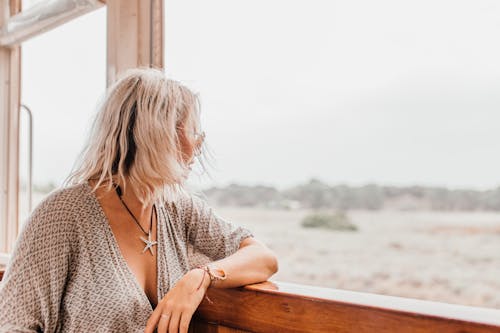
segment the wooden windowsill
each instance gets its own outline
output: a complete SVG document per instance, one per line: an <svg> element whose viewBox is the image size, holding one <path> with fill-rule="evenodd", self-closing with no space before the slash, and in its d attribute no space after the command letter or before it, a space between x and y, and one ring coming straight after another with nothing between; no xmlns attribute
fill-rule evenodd
<svg viewBox="0 0 500 333"><path fill-rule="evenodd" d="M224 289L209 288L207 295L213 303L204 300L195 315L195 324L191 332L201 332L218 327L225 327L220 332L362 332L395 332L402 333L409 332L500 332L500 310L467 306L343 290L315 287L275 281L268 281L263 283L232 289Z"/></svg>

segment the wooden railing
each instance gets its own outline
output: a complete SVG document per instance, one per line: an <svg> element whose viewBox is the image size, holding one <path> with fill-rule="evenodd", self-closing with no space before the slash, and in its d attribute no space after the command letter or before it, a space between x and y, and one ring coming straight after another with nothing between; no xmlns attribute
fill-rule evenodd
<svg viewBox="0 0 500 333"><path fill-rule="evenodd" d="M212 303L204 300L196 313L191 325L191 333L206 332L217 333L238 332L329 332L370 333L377 332L418 333L422 332L445 333L500 332L500 310L465 306L397 297L315 287L287 283L269 282L233 289L218 289L210 288L207 294Z"/></svg>
<svg viewBox="0 0 500 333"><path fill-rule="evenodd" d="M466 306L342 290L314 287L288 283L267 281L263 283L232 289L220 289L210 288L207 293L208 299L204 299L195 314L190 326L190 333L270 332L274 333L281 332L369 333L378 332L417 333L500 333L500 310ZM4 274L0 269L0 280Z"/></svg>

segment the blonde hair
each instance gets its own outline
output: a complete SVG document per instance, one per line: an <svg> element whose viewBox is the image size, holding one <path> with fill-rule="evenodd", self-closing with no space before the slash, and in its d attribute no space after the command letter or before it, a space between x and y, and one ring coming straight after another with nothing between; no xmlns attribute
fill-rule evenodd
<svg viewBox="0 0 500 333"><path fill-rule="evenodd" d="M168 79L161 70L148 68L128 70L108 89L103 102L94 120L88 142L81 155L77 165L65 181L65 185L74 185L93 179L98 179L93 188L94 192L102 183L107 183L108 191L112 188L114 182L118 181L125 187L130 184L140 201L145 205L160 199L167 202L184 190L183 184L190 170L190 161L186 161L185 152L183 148L186 144L193 150L202 150L202 142L197 142L193 134L200 132L200 108L198 96L177 81Z"/></svg>

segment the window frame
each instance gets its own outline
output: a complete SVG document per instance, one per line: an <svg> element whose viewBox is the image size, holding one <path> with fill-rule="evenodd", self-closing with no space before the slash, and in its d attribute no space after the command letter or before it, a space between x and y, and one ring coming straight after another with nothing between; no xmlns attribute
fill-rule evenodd
<svg viewBox="0 0 500 333"><path fill-rule="evenodd" d="M0 266L7 264L19 233L19 197L20 193L19 178L19 146L21 98L21 53L22 43L49 30L57 28L63 24L105 5L107 6L107 62L106 79L108 87L114 80L119 72L134 67L150 67L163 68L164 46L163 36L164 0L89 0L89 6L78 11L59 12L47 21L28 24L17 30L0 34L0 80L5 83L0 88L0 126L2 135L0 143ZM21 11L22 0L0 1L0 27L4 27L12 16L21 17L26 14ZM45 15L51 13L43 6L35 6L25 11L32 15L43 11ZM72 0L58 0L54 8L65 3Z"/></svg>

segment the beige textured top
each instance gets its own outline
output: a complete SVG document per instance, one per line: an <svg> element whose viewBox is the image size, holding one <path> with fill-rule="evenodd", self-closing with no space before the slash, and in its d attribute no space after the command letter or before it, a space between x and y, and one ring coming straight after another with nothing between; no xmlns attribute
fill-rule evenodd
<svg viewBox="0 0 500 333"><path fill-rule="evenodd" d="M34 210L23 226L0 286L0 333L9 332L143 332L147 321L153 310L148 298L122 256L111 228L99 202L87 182L56 190L47 196ZM157 221L157 290L158 300L162 299L169 289L192 267L229 256L238 249L242 239L253 235L250 230L230 223L215 215L207 204L199 198L187 195L172 203L156 203Z"/></svg>

